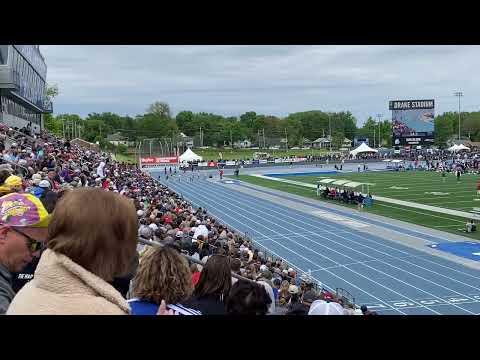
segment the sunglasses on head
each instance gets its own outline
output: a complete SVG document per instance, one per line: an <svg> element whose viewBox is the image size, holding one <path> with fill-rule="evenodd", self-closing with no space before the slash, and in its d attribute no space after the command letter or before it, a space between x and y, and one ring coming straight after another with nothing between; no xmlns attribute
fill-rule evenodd
<svg viewBox="0 0 480 360"><path fill-rule="evenodd" d="M44 247L44 243L34 239L22 231L21 231L14 227L10 227L13 231L23 236L27 239L28 243L28 247L31 252L33 253L43 249Z"/></svg>

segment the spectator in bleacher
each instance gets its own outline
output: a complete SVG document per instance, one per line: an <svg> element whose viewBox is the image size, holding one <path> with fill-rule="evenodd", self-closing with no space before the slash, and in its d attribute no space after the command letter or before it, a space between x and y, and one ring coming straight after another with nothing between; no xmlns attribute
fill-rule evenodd
<svg viewBox="0 0 480 360"><path fill-rule="evenodd" d="M226 303L226 312L230 315L265 315L268 313L271 300L266 291L262 286L253 282L243 280L239 280L233 285L229 296Z"/></svg>
<svg viewBox="0 0 480 360"><path fill-rule="evenodd" d="M47 212L39 200L30 194L9 194L0 198L0 314L5 314L15 295L13 287L14 274L20 272L28 264L32 262L33 258L39 256L44 242L47 237L47 228L50 218Z"/></svg>
<svg viewBox="0 0 480 360"><path fill-rule="evenodd" d="M287 305L290 298L289 288L290 284L287 280L283 280L279 291L279 305L281 306L285 306Z"/></svg>
<svg viewBox="0 0 480 360"><path fill-rule="evenodd" d="M49 226L49 232L47 240L47 248L43 253L35 273L35 281L27 283L15 297L7 313L12 314L93 314L109 315L129 313L129 307L126 301L116 289L108 283L128 272L134 257L137 242L136 227L137 222L134 208L131 202L117 194L96 189L79 189L66 193L58 203Z"/></svg>
<svg viewBox="0 0 480 360"><path fill-rule="evenodd" d="M198 268L198 265L194 263L193 262L190 266L192 284L194 288L197 285L200 278L200 274L201 274Z"/></svg>
<svg viewBox="0 0 480 360"><path fill-rule="evenodd" d="M240 272L241 266L241 262L239 259L235 258L231 260L231 270L234 274L241 275ZM232 278L232 284L234 284L239 280L237 278L233 277Z"/></svg>
<svg viewBox="0 0 480 360"><path fill-rule="evenodd" d="M179 254L176 250L168 246L163 247L153 248L148 250L143 257L133 281L132 290L132 298L128 301L131 308L132 315L153 315L157 314L160 304L164 299L168 310L173 310L177 313L183 315L201 315L201 311L190 309L180 304L185 301L191 296L193 289L191 273L186 259Z"/></svg>
<svg viewBox="0 0 480 360"><path fill-rule="evenodd" d="M225 303L228 297L232 285L231 274L230 260L227 256L221 255L212 255L203 267L199 281L194 290L192 298L183 305L198 310L205 315L221 315L226 313Z"/></svg>
<svg viewBox="0 0 480 360"><path fill-rule="evenodd" d="M5 195L10 193L14 193L22 191L23 183L22 184L22 180L19 176L13 175L11 175L7 177L2 186L0 186L0 195Z"/></svg>

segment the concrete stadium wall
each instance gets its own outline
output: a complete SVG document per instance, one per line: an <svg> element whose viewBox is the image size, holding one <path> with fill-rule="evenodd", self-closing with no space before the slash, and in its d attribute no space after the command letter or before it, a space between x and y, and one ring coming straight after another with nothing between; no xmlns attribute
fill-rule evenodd
<svg viewBox="0 0 480 360"><path fill-rule="evenodd" d="M1 113L0 121L4 123L8 126L14 128L12 127L17 127L20 129L27 126L29 122L25 120L12 115L11 114ZM40 125L32 123L32 129L35 133L39 133L40 131Z"/></svg>

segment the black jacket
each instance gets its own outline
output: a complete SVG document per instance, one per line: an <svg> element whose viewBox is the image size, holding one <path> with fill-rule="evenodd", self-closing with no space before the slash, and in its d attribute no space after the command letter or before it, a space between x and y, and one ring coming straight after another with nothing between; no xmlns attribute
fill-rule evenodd
<svg viewBox="0 0 480 360"><path fill-rule="evenodd" d="M198 297L194 297L182 304L187 307L200 311L204 315L227 315L226 307L223 301L221 301L219 297L214 295L205 296L200 298Z"/></svg>
<svg viewBox="0 0 480 360"><path fill-rule="evenodd" d="M5 314L9 306L15 295L15 293L12 287L12 275L9 270L0 264L0 314Z"/></svg>

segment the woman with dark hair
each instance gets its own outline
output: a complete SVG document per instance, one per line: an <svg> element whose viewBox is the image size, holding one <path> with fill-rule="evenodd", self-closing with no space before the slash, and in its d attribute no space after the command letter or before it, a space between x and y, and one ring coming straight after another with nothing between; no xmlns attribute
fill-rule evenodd
<svg viewBox="0 0 480 360"><path fill-rule="evenodd" d="M232 285L230 260L227 256L221 255L212 255L203 267L199 280L194 290L192 298L184 305L198 310L204 315L222 315L226 314L226 310L225 303L228 297Z"/></svg>
<svg viewBox="0 0 480 360"><path fill-rule="evenodd" d="M227 314L232 315L266 315L269 309L269 305L271 304L271 300L264 287L256 283L243 280L238 280L233 286L229 297L228 298L226 305Z"/></svg>

